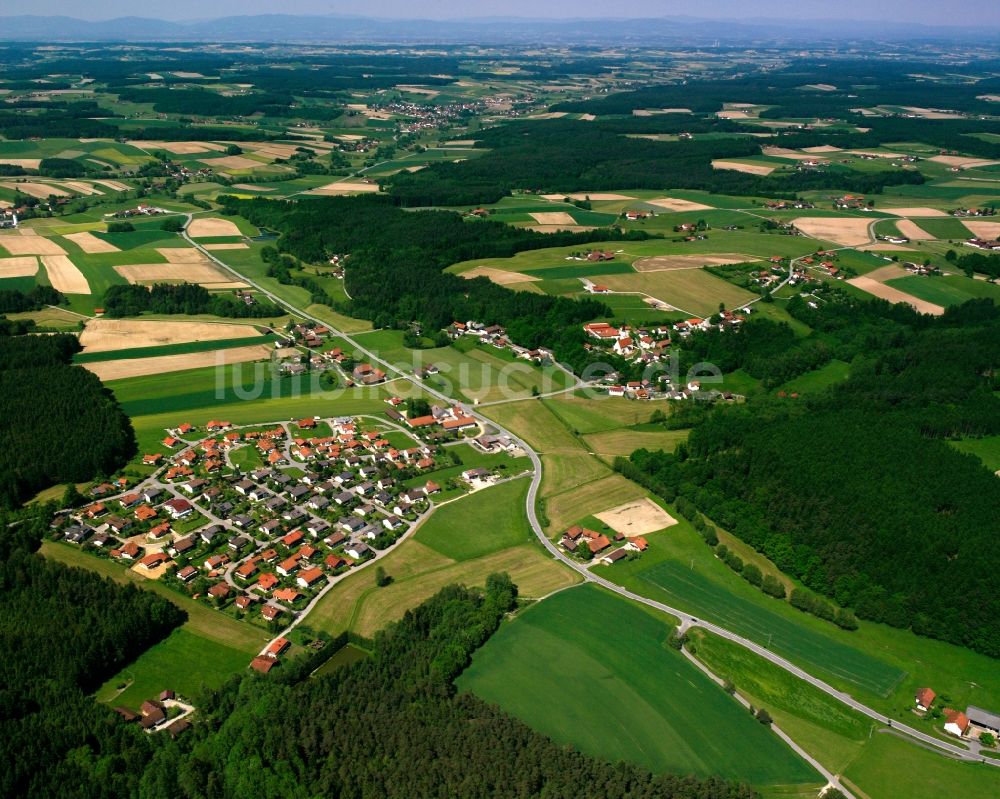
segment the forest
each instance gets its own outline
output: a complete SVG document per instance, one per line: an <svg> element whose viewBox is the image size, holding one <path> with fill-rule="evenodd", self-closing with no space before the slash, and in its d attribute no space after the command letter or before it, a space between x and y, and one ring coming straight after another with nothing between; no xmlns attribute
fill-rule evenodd
<svg viewBox="0 0 1000 799"><path fill-rule="evenodd" d="M958 452L947 443L948 438L999 434L1000 422L997 369L1000 364L1000 312L990 300L971 301L936 318L883 304L848 302L798 310L838 354L853 358L849 378L820 394L795 399L772 394L751 398L743 405L719 407L697 419L688 441L674 453L637 451L630 460L669 499L684 497L710 518L771 558L780 568L863 618L900 627L1000 657L1000 601L994 589L1000 554L992 541L1000 506L996 477L975 457ZM784 333L763 328L738 348L745 364L758 347L762 357Z"/></svg>
<svg viewBox="0 0 1000 799"><path fill-rule="evenodd" d="M491 575L483 592L455 586L446 588L376 636L371 656L322 678L298 679L294 673L266 678L247 676L202 699L202 722L188 735L160 747L147 767L139 794L141 798L209 799L251 795L287 799L385 797L510 797L543 796L553 799L616 797L671 799L749 799L756 794L748 787L714 779L649 774L632 765L605 763L560 746L471 694L456 696L453 681L516 603L516 589L507 575Z"/></svg>
<svg viewBox="0 0 1000 799"><path fill-rule="evenodd" d="M153 740L135 726L125 726L109 707L97 704L88 694L185 620L185 614L163 598L130 585L122 586L85 570L66 567L38 556L35 552L48 527L50 509L41 507L10 517L0 509L0 637L4 643L4 656L0 661L0 752L4 767L0 772L0 796L116 798L135 795L143 769L153 750Z"/></svg>
<svg viewBox="0 0 1000 799"><path fill-rule="evenodd" d="M296 204L256 199L223 198L227 212L242 215L257 226L283 232L277 246L284 252L310 263L324 263L333 254L349 253L345 284L352 301L342 309L356 317L370 319L379 327L393 327L398 322L418 321L426 331L438 331L457 319L504 325L515 342L526 347L550 346L560 361L580 371L592 358L583 348L582 322L608 314L606 307L596 300L577 300L509 290L482 278L468 280L442 271L447 265L474 258L509 257L523 250L613 240L636 240L648 238L647 233L598 230L581 233L540 234L491 221L466 222L458 213L439 211L406 212L394 206L389 198L373 196L353 198L329 198ZM271 274L281 280L292 281L287 264L272 259Z"/></svg>
<svg viewBox="0 0 1000 799"><path fill-rule="evenodd" d="M7 454L0 461L0 507L16 506L43 488L63 482L83 482L114 471L135 455L136 442L130 421L97 377L84 369L70 364L71 357L81 349L78 338L67 334L48 336L0 336L0 450Z"/></svg>
<svg viewBox="0 0 1000 799"><path fill-rule="evenodd" d="M545 121L513 122L478 133L476 147L490 150L484 156L455 163L439 162L417 172L402 172L385 179L385 187L402 206L461 205L495 202L515 189L555 192L619 189L623 187L658 189L667 186L741 196L787 197L804 190L835 189L877 195L887 186L924 183L924 177L917 171L854 172L850 170L808 171L763 177L730 170L713 169L712 159L748 157L760 154L760 142L750 138L699 139L673 142L630 138L612 129L580 121L557 119ZM643 130L649 125L644 119L640 126Z"/></svg>
<svg viewBox="0 0 1000 799"><path fill-rule="evenodd" d="M113 318L137 316L143 313L196 315L207 314L231 318L262 318L282 316L284 311L271 302L260 300L251 305L228 295L211 293L201 285L183 283L179 284L156 284L150 288L140 285L114 285L109 287L104 298L104 309L106 317Z"/></svg>

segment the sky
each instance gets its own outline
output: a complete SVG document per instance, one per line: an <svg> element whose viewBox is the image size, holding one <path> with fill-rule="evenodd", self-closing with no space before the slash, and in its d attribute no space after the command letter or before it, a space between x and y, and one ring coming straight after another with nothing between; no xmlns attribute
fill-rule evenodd
<svg viewBox="0 0 1000 799"><path fill-rule="evenodd" d="M966 0L957 3L944 0L824 0L683 0L649 0L639 3L609 3L605 0L505 0L500 4L483 4L466 0L268 0L172 0L168 3L137 4L132 0L34 0L27 4L4 4L0 16L28 15L63 15L92 20L106 19L122 16L138 16L177 20L209 19L222 16L270 13L303 14L346 14L400 18L453 19L466 17L507 16L559 18L574 17L666 17L680 15L706 18L739 19L768 17L803 20L896 20L933 25L966 25L1000 27L1000 0Z"/></svg>

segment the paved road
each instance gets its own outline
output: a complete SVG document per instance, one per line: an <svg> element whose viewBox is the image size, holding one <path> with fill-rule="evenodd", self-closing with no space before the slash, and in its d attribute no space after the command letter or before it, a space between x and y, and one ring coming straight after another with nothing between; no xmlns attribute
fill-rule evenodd
<svg viewBox="0 0 1000 799"><path fill-rule="evenodd" d="M678 619L681 631L698 627L741 646L799 678L858 712L947 755L969 761L980 761L1000 769L1000 760L983 758L964 747L944 741L894 720L858 701L755 642L716 624L700 620L686 612L638 594L593 573L583 564L570 558L548 538L539 520L536 509L542 474L542 464L538 453L518 436L472 409L469 413L498 430L500 434L509 436L530 456L534 469L527 497L526 510L530 524L537 538L553 557L582 576L584 580L601 586L614 593L666 613ZM230 267L189 237L185 228L183 237L212 261L294 315L325 326L365 355L373 363L385 368L387 374L399 374L398 370L375 353L361 346L351 335L335 329L332 325L292 305ZM455 400L424 383L423 390L450 405ZM189 223L193 215L187 214Z"/></svg>

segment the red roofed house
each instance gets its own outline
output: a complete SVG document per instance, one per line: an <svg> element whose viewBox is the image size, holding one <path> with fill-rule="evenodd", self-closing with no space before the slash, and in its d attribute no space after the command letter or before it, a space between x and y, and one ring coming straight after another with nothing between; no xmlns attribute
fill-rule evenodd
<svg viewBox="0 0 1000 799"><path fill-rule="evenodd" d="M314 567L300 573L296 581L302 588L307 588L319 581L323 579L323 571L318 567Z"/></svg>
<svg viewBox="0 0 1000 799"><path fill-rule="evenodd" d="M282 608L271 605L264 605L262 608L262 615L265 620L269 621L273 621L280 616L284 612Z"/></svg>
<svg viewBox="0 0 1000 799"><path fill-rule="evenodd" d="M929 687L918 688L915 694L915 704L917 709L923 712L929 710L936 697L936 693Z"/></svg>
<svg viewBox="0 0 1000 799"><path fill-rule="evenodd" d="M291 644L286 638L278 638L267 647L266 653L273 657L279 656L289 648Z"/></svg>
<svg viewBox="0 0 1000 799"><path fill-rule="evenodd" d="M276 661L274 658L263 656L257 656L250 662L250 668L262 674L266 674L276 665Z"/></svg>
<svg viewBox="0 0 1000 799"><path fill-rule="evenodd" d="M169 558L165 553L160 552L156 553L151 553L143 557L139 562L141 566L148 570L152 570L166 562Z"/></svg>
<svg viewBox="0 0 1000 799"><path fill-rule="evenodd" d="M257 586L263 591L267 592L274 588L279 582L279 580L276 575L269 573L262 573L257 582Z"/></svg>
<svg viewBox="0 0 1000 799"><path fill-rule="evenodd" d="M945 731L961 738L969 728L970 722L966 715L960 711L946 708L943 712L946 722L944 726Z"/></svg>
<svg viewBox="0 0 1000 799"><path fill-rule="evenodd" d="M281 588L275 590L272 595L274 599L285 602L293 603L303 596L298 590L291 588Z"/></svg>
<svg viewBox="0 0 1000 799"><path fill-rule="evenodd" d="M589 539L589 546L592 553L598 553L610 546L612 542L604 535L599 535L598 537Z"/></svg>
<svg viewBox="0 0 1000 799"><path fill-rule="evenodd" d="M193 507L190 502L182 498L175 498L165 502L163 506L174 519L179 519L189 514L193 511Z"/></svg>

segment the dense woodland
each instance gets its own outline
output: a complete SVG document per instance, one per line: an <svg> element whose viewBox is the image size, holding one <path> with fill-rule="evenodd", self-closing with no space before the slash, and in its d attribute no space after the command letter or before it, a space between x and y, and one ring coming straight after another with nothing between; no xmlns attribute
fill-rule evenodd
<svg viewBox="0 0 1000 799"><path fill-rule="evenodd" d="M1000 434L1000 379L1000 312L990 300L969 302L936 318L880 303L831 302L815 310L801 304L795 313L818 332L832 353L853 360L849 378L818 395L795 398L768 395L699 415L687 444L674 453L637 451L630 459L668 499L683 497L811 588L854 610L855 614L1000 657L1000 602L995 591L1000 554L993 541L1000 510L1000 485L982 462L949 446L947 438ZM703 351L749 367L789 334L759 322L730 337L740 345L707 339Z"/></svg>
<svg viewBox="0 0 1000 799"><path fill-rule="evenodd" d="M427 331L437 331L455 321L472 319L505 325L513 340L525 347L551 346L559 360L581 370L591 357L582 348L585 337L580 323L608 313L605 305L595 300L573 300L505 289L484 278L469 280L441 271L450 264L476 258L509 257L523 250L619 239L624 240L648 238L644 232L627 233L599 230L583 233L541 234L490 221L467 222L457 213L441 211L406 212L394 206L389 198L373 197L331 198L296 204L277 201L226 199L226 210L244 216L256 225L283 232L278 244L283 251L308 262L323 263L333 254L350 253L345 284L352 301L342 308L354 316L369 319L381 327L394 327L398 321L418 321ZM272 275L281 280L292 281L286 264L272 264Z"/></svg>
<svg viewBox="0 0 1000 799"><path fill-rule="evenodd" d="M760 154L760 140L748 138L700 139L670 142L627 137L623 134L633 125L643 131L650 126L645 118L639 123L619 121L614 127L564 119L510 123L478 133L476 146L490 150L484 156L455 163L437 162L418 172L401 172L386 179L386 185L394 199L404 206L457 205L495 202L515 189L555 192L616 189L621 187L694 189L740 196L786 197L805 190L835 189L867 194L880 194L885 186L924 183L924 177L917 171L858 172L843 168L762 177L735 171L713 169L712 159L748 157ZM731 123L721 124L722 129L730 129Z"/></svg>
<svg viewBox="0 0 1000 799"><path fill-rule="evenodd" d="M49 336L0 336L0 450L7 455L0 460L0 507L19 504L41 489L60 482L83 482L102 474L110 474L135 455L136 445L131 424L111 394L94 374L69 363L72 356L81 349L76 336L60 334Z"/></svg>
<svg viewBox="0 0 1000 799"><path fill-rule="evenodd" d="M202 704L204 725L158 750L146 771L140 796L194 799L250 795L286 799L388 797L549 797L553 799L612 797L672 799L748 799L754 795L750 788L718 780L661 775L655 776L627 764L610 765L562 747L471 695L455 696L453 681L469 662L473 651L487 640L513 605L517 591L505 574L489 577L485 594L459 587L448 587L377 636L371 657L319 679L248 677L227 686Z"/></svg>
<svg viewBox="0 0 1000 799"><path fill-rule="evenodd" d="M50 516L41 508L13 520L0 511L0 638L4 643L4 655L0 662L0 746L4 767L0 772L0 797L105 797L112 799L134 795L146 762L152 754L154 741L135 727L125 726L109 707L95 703L88 694L185 620L183 613L165 599L131 586L121 586L85 570L68 568L34 554Z"/></svg>
<svg viewBox="0 0 1000 799"><path fill-rule="evenodd" d="M114 318L137 316L146 312L158 314L181 314L185 315L208 314L231 318L255 318L278 317L285 312L275 304L265 301L258 301L251 305L229 295L211 293L201 285L184 283L180 284L156 284L150 288L140 285L113 285L106 291L104 299L104 312L107 317Z"/></svg>

